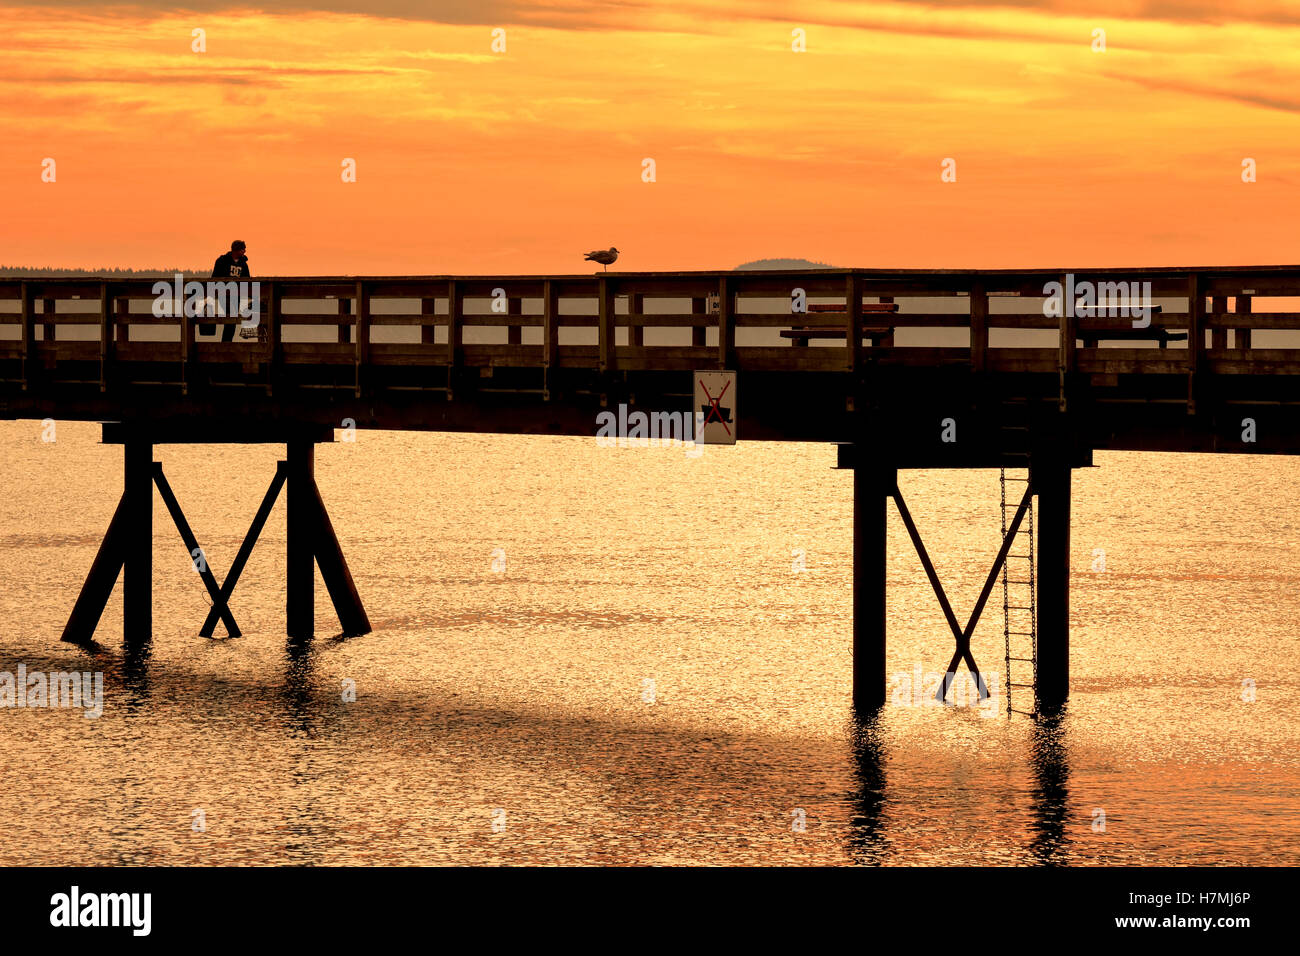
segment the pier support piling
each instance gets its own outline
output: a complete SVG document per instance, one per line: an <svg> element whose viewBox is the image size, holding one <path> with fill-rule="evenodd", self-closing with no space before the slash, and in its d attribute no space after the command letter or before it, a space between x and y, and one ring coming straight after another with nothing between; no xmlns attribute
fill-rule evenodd
<svg viewBox="0 0 1300 956"><path fill-rule="evenodd" d="M310 639L314 632L314 575L312 492L314 487L314 442L294 441L287 444L286 518L287 532L286 563L286 628L288 636L295 639Z"/></svg>
<svg viewBox="0 0 1300 956"><path fill-rule="evenodd" d="M124 443L124 486L125 521L123 527L123 616L124 640L129 647L141 648L152 640L152 521L154 476L152 443L137 439Z"/></svg>
<svg viewBox="0 0 1300 956"><path fill-rule="evenodd" d="M371 626L314 478L314 443L307 441L288 442L288 458L286 470L287 524L286 616L288 637L295 640L310 639L314 633L314 594L315 570L318 566L345 635L351 636L368 633Z"/></svg>
<svg viewBox="0 0 1300 956"><path fill-rule="evenodd" d="M886 669L886 617L887 508L896 480L896 470L876 463L854 461L853 599L853 699L855 708L860 712L878 709L885 703L887 686Z"/></svg>
<svg viewBox="0 0 1300 956"><path fill-rule="evenodd" d="M1067 701L1069 690L1069 581L1071 490L1071 469L1068 463L1058 460L1033 463L1032 481L1039 500L1038 513L1039 532L1037 561L1038 615L1037 673L1036 682L1039 712L1056 712Z"/></svg>

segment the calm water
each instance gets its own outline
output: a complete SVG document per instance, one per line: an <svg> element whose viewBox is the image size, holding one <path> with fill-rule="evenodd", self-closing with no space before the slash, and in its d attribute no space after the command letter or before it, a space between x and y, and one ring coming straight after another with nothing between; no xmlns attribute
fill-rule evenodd
<svg viewBox="0 0 1300 956"><path fill-rule="evenodd" d="M964 707L889 706L874 727L856 734L850 719L851 474L833 470L833 447L749 443L687 459L680 448L604 449L589 440L363 432L317 452L317 477L376 631L340 641L324 587L318 583L316 646L290 656L283 635L284 515L279 503L231 602L245 637L212 641L195 636L210 603L161 501L155 503L155 644L146 667L122 660L120 585L99 628L106 653L95 657L57 640L121 491L121 448L98 445L98 426L63 422L47 444L37 422L0 423L0 670L103 670L106 702L98 720L64 709L1 709L0 864L761 863L1300 863L1300 667L1299 460L1099 453L1097 468L1076 472L1073 537L1073 694L1068 714L1053 727ZM906 472L900 483L963 622L998 546L997 472ZM224 577L283 448L166 446L156 452L219 578ZM890 672L942 671L953 641L897 515L890 516ZM985 669L1003 671L1000 587L972 643ZM505 572L492 571L495 548L505 552ZM1255 681L1257 700L1243 701L1244 680Z"/></svg>

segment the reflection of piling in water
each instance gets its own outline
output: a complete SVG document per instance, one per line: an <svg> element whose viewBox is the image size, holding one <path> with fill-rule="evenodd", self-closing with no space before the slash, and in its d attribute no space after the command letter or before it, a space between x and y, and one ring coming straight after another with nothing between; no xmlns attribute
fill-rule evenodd
<svg viewBox="0 0 1300 956"><path fill-rule="evenodd" d="M1030 843L1030 850L1038 864L1064 863L1070 843L1067 835L1069 784L1070 773L1065 738L1064 718L1058 715L1037 718L1031 736L1031 770L1035 783L1031 793L1032 821L1030 825L1034 835Z"/></svg>
<svg viewBox="0 0 1300 956"><path fill-rule="evenodd" d="M879 712L855 718L852 740L854 765L852 770L857 785L852 796L853 815L848 840L849 853L854 863L876 865L883 864L888 849L884 831L883 814L886 802L884 763L885 756Z"/></svg>

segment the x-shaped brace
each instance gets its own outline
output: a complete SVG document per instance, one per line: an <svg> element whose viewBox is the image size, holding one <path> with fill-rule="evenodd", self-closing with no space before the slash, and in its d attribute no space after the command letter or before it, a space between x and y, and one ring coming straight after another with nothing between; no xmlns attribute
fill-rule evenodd
<svg viewBox="0 0 1300 956"><path fill-rule="evenodd" d="M703 424L707 424L716 418L729 436L731 432L721 414L720 403L731 383L729 381L724 385L716 399L709 392L701 379L699 384L710 404L708 415L705 419Z"/></svg>
<svg viewBox="0 0 1300 956"><path fill-rule="evenodd" d="M1027 484L1025 493L1004 538L999 552L965 628L961 628L899 489L895 483L892 493L901 516L912 540L934 591L940 603L956 641L955 651L935 699L944 701L955 676L959 662L964 661L976 681L980 699L987 699L990 695L985 682L979 671L970 649L971 637L995 584L1032 499L1033 489L1031 484Z"/></svg>
<svg viewBox="0 0 1300 956"><path fill-rule="evenodd" d="M219 619L225 626L229 637L240 637L241 633L228 606L229 599L286 479L286 465L282 462L277 465L276 474L265 496L224 583L219 587L204 553L201 549L163 473L161 463L154 463L154 481L194 561L195 566L213 602L208 615L200 631L201 636L212 637Z"/></svg>

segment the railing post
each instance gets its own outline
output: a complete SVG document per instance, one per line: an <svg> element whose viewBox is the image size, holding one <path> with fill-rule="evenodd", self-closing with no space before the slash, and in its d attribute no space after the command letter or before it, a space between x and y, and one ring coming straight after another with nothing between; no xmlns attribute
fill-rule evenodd
<svg viewBox="0 0 1300 956"><path fill-rule="evenodd" d="M53 318L56 313L56 299L47 295L43 300L42 307L42 315L43 337L42 345L45 352L44 366L48 368L53 367L57 362L57 346L55 345L57 338L55 323Z"/></svg>
<svg viewBox="0 0 1300 956"><path fill-rule="evenodd" d="M629 345L636 347L644 347L644 329L642 316L644 307L644 294L634 292L629 299Z"/></svg>
<svg viewBox="0 0 1300 956"><path fill-rule="evenodd" d="M34 338L32 334L32 299L30 290L27 282L20 282L20 296L21 300L20 309L22 356L22 390L28 391L31 371L34 367L33 361Z"/></svg>
<svg viewBox="0 0 1300 956"><path fill-rule="evenodd" d="M109 375L109 365L112 359L113 343L112 318L113 301L108 283L104 282L100 287L100 301L99 324L101 372L100 370L100 393L106 392ZM182 322L183 320L183 298L181 304ZM176 303L173 299L173 311L177 308ZM186 347L183 340L182 346L183 354Z"/></svg>
<svg viewBox="0 0 1300 956"><path fill-rule="evenodd" d="M459 366L461 355L460 344L462 295L455 280L448 281L448 334L446 363L449 367L448 376L449 387L455 369Z"/></svg>
<svg viewBox="0 0 1300 956"><path fill-rule="evenodd" d="M1211 311L1214 315L1215 321L1211 329L1211 349L1216 350L1227 349L1227 326L1223 324L1227 311L1227 296L1214 296L1212 300Z"/></svg>
<svg viewBox="0 0 1300 956"><path fill-rule="evenodd" d="M362 369L369 359L370 319L370 305L365 282L358 280L355 293L357 306L356 310L354 339L355 343L354 359L356 372L354 396L360 398L362 391Z"/></svg>
<svg viewBox="0 0 1300 956"><path fill-rule="evenodd" d="M880 347L892 348L894 345L894 334L892 331L876 340L876 345ZM878 297L880 304L893 304L895 300L893 296L886 296L882 295ZM895 319L895 325L898 319Z"/></svg>
<svg viewBox="0 0 1300 956"><path fill-rule="evenodd" d="M280 380L283 369L283 325L281 317L281 292L278 284L272 281L266 283L264 319L268 341L268 395L272 393L276 382Z"/></svg>
<svg viewBox="0 0 1300 956"><path fill-rule="evenodd" d="M553 378L552 369L556 365L558 356L558 300L556 288L548 278L543 284L543 400L549 401Z"/></svg>
<svg viewBox="0 0 1300 956"><path fill-rule="evenodd" d="M339 317L350 317L352 314L351 304L348 298L340 295L337 299L337 309ZM349 332L350 326L340 321L336 326L337 337L336 341L341 344L350 342Z"/></svg>
<svg viewBox="0 0 1300 956"><path fill-rule="evenodd" d="M718 294L719 298L718 313L718 369L726 369L730 367L733 358L735 329L734 325L733 300L727 277L723 276L719 280Z"/></svg>
<svg viewBox="0 0 1300 956"><path fill-rule="evenodd" d="M1070 276L1064 274L1059 277L1062 294L1058 359L1059 381L1059 410L1063 412L1067 411L1069 386L1077 365L1076 347L1077 331L1077 319L1075 315L1075 299Z"/></svg>
<svg viewBox="0 0 1300 956"><path fill-rule="evenodd" d="M702 325L692 325L692 347L704 347L706 343L706 328ZM691 297L691 315L708 315L707 297Z"/></svg>
<svg viewBox="0 0 1300 956"><path fill-rule="evenodd" d="M1252 346L1251 339L1251 328L1238 325L1234 332L1234 347L1241 350L1250 350ZM1240 315L1250 315L1252 311L1252 296L1243 294L1235 297L1235 311Z"/></svg>
<svg viewBox="0 0 1300 956"><path fill-rule="evenodd" d="M130 300L125 293L130 290L122 289L123 294L116 297L116 307L114 319L110 331L110 354L116 355L118 343L130 345Z"/></svg>
<svg viewBox="0 0 1300 956"><path fill-rule="evenodd" d="M862 368L863 313L862 308L862 285L860 277L851 274L847 276L845 293L846 301L846 343L848 347L847 358L847 366L850 372L856 375Z"/></svg>
<svg viewBox="0 0 1300 956"><path fill-rule="evenodd" d="M598 279L598 367L601 372L611 371L615 366L615 340L616 328L614 294L614 286L603 276Z"/></svg>
<svg viewBox="0 0 1300 956"><path fill-rule="evenodd" d="M522 345L522 325L512 324L507 327L507 344L514 345ZM522 296L507 298L508 315L522 316Z"/></svg>
<svg viewBox="0 0 1300 956"><path fill-rule="evenodd" d="M1187 411L1189 415L1195 414L1196 408L1197 373L1202 361L1204 350L1204 301L1203 290L1200 274L1193 273L1188 280L1188 350L1187 361L1188 383Z"/></svg>
<svg viewBox="0 0 1300 956"><path fill-rule="evenodd" d="M983 280L976 279L969 293L970 356L973 370L977 372L985 372L987 365L988 331L988 298Z"/></svg>
<svg viewBox="0 0 1300 956"><path fill-rule="evenodd" d="M436 324L421 324L421 343L427 345L436 343ZM426 318L427 323L427 317L436 315L436 298L425 297L421 300L421 316Z"/></svg>
<svg viewBox="0 0 1300 956"><path fill-rule="evenodd" d="M172 297L171 314L179 323L181 351L180 369L181 373L181 390L183 395L189 395L189 384L193 377L193 367L195 347L194 327L189 317L185 315L183 288L182 283L182 296L179 301ZM102 356L106 359L108 351L108 343L106 339L100 343ZM105 388L101 380L101 391ZM101 331L106 331L106 327Z"/></svg>

